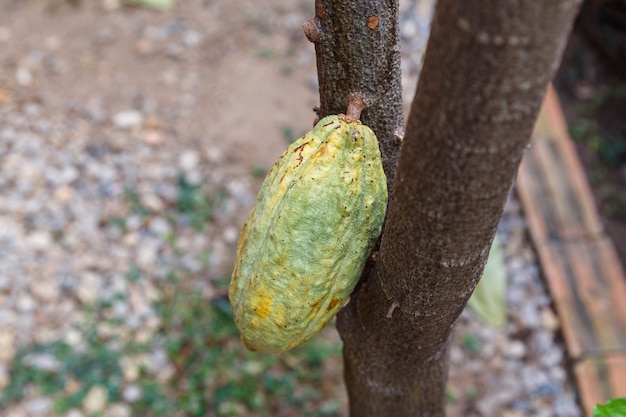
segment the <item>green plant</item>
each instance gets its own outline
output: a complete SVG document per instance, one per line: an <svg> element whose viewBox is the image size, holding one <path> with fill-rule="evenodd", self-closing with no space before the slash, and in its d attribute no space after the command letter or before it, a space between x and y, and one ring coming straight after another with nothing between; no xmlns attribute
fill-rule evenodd
<svg viewBox="0 0 626 417"><path fill-rule="evenodd" d="M179 190L178 194L177 207L179 211L196 230L200 231L204 230L205 225L213 218L213 199L205 193L203 184L195 184L190 182L185 175L181 173L178 177L178 184Z"/></svg>
<svg viewBox="0 0 626 417"><path fill-rule="evenodd" d="M463 334L461 342L464 348L471 354L478 354L480 351L480 343L476 336L470 333L467 333Z"/></svg>
<svg viewBox="0 0 626 417"><path fill-rule="evenodd" d="M141 216L145 216L149 214L147 209L143 205L140 197L138 193L135 188L130 186L125 186L123 194L124 198L129 205L133 213Z"/></svg>
<svg viewBox="0 0 626 417"><path fill-rule="evenodd" d="M604 404L596 406L593 411L593 417L626 417L626 397L622 398L618 398L612 399L608 401Z"/></svg>

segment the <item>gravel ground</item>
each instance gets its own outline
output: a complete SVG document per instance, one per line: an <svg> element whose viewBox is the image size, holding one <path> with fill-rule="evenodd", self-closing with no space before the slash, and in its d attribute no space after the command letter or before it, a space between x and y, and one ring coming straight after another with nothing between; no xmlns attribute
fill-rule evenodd
<svg viewBox="0 0 626 417"><path fill-rule="evenodd" d="M300 33L299 24L311 17L309 2L300 2L296 8L286 1L246 2L190 2L167 15L120 7L117 1L104 1L77 9L50 2L61 10L47 16L38 3L0 2L0 219L0 389L9 385L9 368L17 353L31 344L62 340L74 349L84 349L85 308L107 301L111 318L121 324L112 329L108 321L96 322L96 333L105 337L113 331L140 342L149 341L162 325L154 304L162 297L162 288L172 269L180 272L208 300L221 294L216 282L229 275L239 228L252 205L259 186L259 171L269 166L286 145L282 136L297 136L311 125L317 85L313 50ZM499 230L507 262L509 321L503 330L484 327L469 310L461 317L452 353L449 416L580 416L558 333L558 324L526 234L526 226L517 200L512 196ZM403 78L407 105L413 93L424 44L430 10L429 2L402 2ZM64 414L70 417L97 415L116 417L131 416L129 404L140 396L132 382L138 363L121 360L125 377L124 402L109 404L101 387L90 390L81 407ZM0 411L2 417L54 416L51 397L28 391L26 398ZM144 360L159 380L168 381L174 366L157 346ZM44 354L28 358L34 368L55 367L53 358ZM238 77L252 63L275 78ZM282 113L268 115L257 97L268 98ZM278 138L258 144L257 131L267 131ZM231 100L220 88L229 88L247 104ZM263 89L280 81L288 87L272 93ZM185 209L183 192L191 194L193 210ZM228 41L225 35L234 26L243 30ZM86 36L79 36L88 24L96 25ZM250 10L240 21L234 10ZM293 106L291 99L302 109L287 113ZM77 16L87 23L72 23Z"/></svg>

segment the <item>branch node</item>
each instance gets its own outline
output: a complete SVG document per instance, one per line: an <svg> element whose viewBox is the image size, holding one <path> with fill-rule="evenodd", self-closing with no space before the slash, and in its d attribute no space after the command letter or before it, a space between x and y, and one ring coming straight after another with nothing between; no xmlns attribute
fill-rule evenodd
<svg viewBox="0 0 626 417"><path fill-rule="evenodd" d="M403 141L404 137L404 132L399 130L396 130L394 133L394 141L396 144L400 144Z"/></svg>
<svg viewBox="0 0 626 417"><path fill-rule="evenodd" d="M324 33L321 27L321 20L317 17L315 17L303 23L302 27L305 35L308 40L313 43L319 42L323 38Z"/></svg>
<svg viewBox="0 0 626 417"><path fill-rule="evenodd" d="M360 120L361 112L367 107L363 98L362 94L358 93L351 93L347 95L346 104L347 108L346 115L356 120Z"/></svg>
<svg viewBox="0 0 626 417"><path fill-rule="evenodd" d="M394 311L395 311L396 308L400 307L400 303L398 301L394 300L391 305L386 315L386 318L391 319Z"/></svg>

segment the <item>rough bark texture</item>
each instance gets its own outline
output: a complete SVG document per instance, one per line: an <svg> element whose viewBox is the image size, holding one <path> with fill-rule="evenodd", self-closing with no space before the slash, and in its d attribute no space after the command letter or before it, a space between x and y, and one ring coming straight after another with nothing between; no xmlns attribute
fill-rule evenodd
<svg viewBox="0 0 626 417"><path fill-rule="evenodd" d="M383 165L388 178L388 186L391 186L397 164L397 153L403 134L403 126L404 122L402 108L398 18L398 0L315 0L316 17L304 25L305 35L315 44L320 92L320 118L332 114L346 113L346 102L350 94L360 94L366 107L361 114L361 121L373 130L378 138L383 158Z"/></svg>
<svg viewBox="0 0 626 417"><path fill-rule="evenodd" d="M556 70L579 0L440 0L436 10L424 64L401 149L378 260L367 280L339 316L338 327L344 343L345 377L350 399L351 417L380 416L443 416L447 368L448 344L453 327L481 275L504 204L532 130L546 86ZM368 85L386 78L362 70L361 64L351 69L343 58L317 45L323 113L341 108L340 98L346 88L376 88ZM337 42L358 45L353 53L363 57L371 56L349 29L331 29L323 24L325 36L338 37ZM347 1L318 2L318 14L328 17L356 12L358 22L369 13L326 3L353 4ZM344 74L345 78L333 78L332 70ZM330 64L319 56L331 53Z"/></svg>

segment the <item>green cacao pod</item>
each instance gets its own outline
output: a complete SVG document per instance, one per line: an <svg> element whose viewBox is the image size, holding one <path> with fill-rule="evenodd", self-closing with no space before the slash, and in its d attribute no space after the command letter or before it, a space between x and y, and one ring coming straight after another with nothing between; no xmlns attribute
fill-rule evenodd
<svg viewBox="0 0 626 417"><path fill-rule="evenodd" d="M377 140L371 129L345 115L325 117L309 132L289 146L265 178L255 205L240 234L237 250L237 258L229 289L229 297L235 320L244 344L251 350L268 353L276 353L299 345L321 330L336 314L355 287L371 250L381 231L387 204L387 187Z"/></svg>

